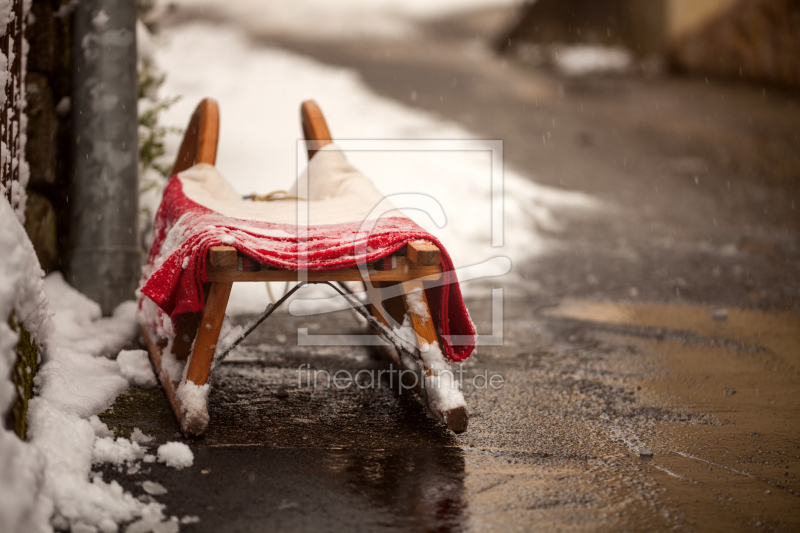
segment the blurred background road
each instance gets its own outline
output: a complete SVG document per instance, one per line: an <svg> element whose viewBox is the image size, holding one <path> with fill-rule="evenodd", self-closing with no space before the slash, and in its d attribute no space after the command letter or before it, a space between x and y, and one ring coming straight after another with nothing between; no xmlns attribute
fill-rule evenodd
<svg viewBox="0 0 800 533"><path fill-rule="evenodd" d="M265 175L294 173L300 100L317 98L338 138L478 138L504 141L508 250L490 248L482 222L470 227L469 218L486 204L472 162L421 163L410 183L380 160L362 162L382 190L434 187L450 219L443 238L461 267L500 254L513 259L511 274L467 283L468 306L482 336L502 330L502 346L481 346L467 365L465 394L472 413L469 431L457 437L427 418L417 400L387 388L341 391L298 387L296 367L358 371L387 365L364 347L298 346L296 331L304 327L314 334L362 331L349 312L307 316L277 313L218 369L210 399L211 425L203 439L186 441L195 449L195 468L178 472L153 466L150 474L170 490L162 499L171 514L200 516L186 531L341 530L727 530L790 531L800 529L800 205L800 111L797 42L798 9L792 2L609 2L385 3L373 8L353 0L334 7L312 2L261 4L190 0L156 9L155 58L168 76L162 92L183 97L167 118L181 127L201 96L219 99L223 122L219 167L242 193L278 189ZM162 442L176 438L178 429L161 390L130 392L102 417L111 426L142 429ZM235 321L242 322L266 303L266 291L234 295ZM468 386L483 371L505 377L499 391ZM492 316L492 289L503 288L502 313ZM107 470L134 493L141 479Z"/></svg>

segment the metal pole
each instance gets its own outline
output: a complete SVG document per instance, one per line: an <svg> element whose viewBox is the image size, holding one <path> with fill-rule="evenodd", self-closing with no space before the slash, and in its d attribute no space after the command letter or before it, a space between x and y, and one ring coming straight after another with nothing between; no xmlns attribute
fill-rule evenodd
<svg viewBox="0 0 800 533"><path fill-rule="evenodd" d="M134 0L80 0L73 17L72 59L73 79L73 114L75 129L73 190L69 198L71 209L71 244L66 276L69 283L100 305L104 315L109 315L120 302L132 299L141 273L141 266L137 224L138 206L137 76L135 26L136 22Z"/></svg>

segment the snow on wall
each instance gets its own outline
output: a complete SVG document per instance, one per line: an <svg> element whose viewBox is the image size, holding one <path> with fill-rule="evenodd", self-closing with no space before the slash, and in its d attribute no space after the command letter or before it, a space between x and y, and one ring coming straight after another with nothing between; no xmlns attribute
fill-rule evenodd
<svg viewBox="0 0 800 533"><path fill-rule="evenodd" d="M18 220L24 222L25 207L27 198L26 187L30 176L29 167L24 155L27 138L27 117L24 112L26 99L25 92L25 79L28 45L24 38L25 24L30 7L30 0L0 0L0 85L4 89L0 94L0 194L4 195L13 207Z"/></svg>
<svg viewBox="0 0 800 533"><path fill-rule="evenodd" d="M149 531L161 524L172 529L179 519L165 517L164 505L152 500L143 502L114 482L107 482L91 470L94 463L107 462L126 465L129 471L138 471L142 463L155 460L155 453L147 453L147 437L138 432L133 442L127 439L113 439L112 433L95 415L107 408L119 394L133 384L153 386L155 378L140 351L120 351L134 336L137 326L134 318L136 306L132 301L121 304L110 318L102 318L99 305L68 286L59 272L45 278L25 231L9 203L0 199L0 323L0 414L6 414L16 394L9 372L15 361L18 334L11 329L6 318L13 312L42 350L42 364L35 380L38 394L28 404L28 441L22 441L12 432L0 427L0 529L3 533L42 532L71 529L75 531L118 531L118 524L134 521L142 531ZM182 466L192 463L184 452ZM120 352L119 361L107 358Z"/></svg>
<svg viewBox="0 0 800 533"><path fill-rule="evenodd" d="M0 249L4 250L0 258L0 415L8 412L15 398L15 387L11 379L11 370L15 364L16 354L15 347L19 337L10 327L7 318L14 312L18 320L31 334L40 347L51 328L49 305L43 291L42 272L32 246L10 205L3 198L0 202ZM52 504L43 493L45 458L41 452L29 444L22 441L12 432L0 426L0 531L7 532L49 530L48 521Z"/></svg>

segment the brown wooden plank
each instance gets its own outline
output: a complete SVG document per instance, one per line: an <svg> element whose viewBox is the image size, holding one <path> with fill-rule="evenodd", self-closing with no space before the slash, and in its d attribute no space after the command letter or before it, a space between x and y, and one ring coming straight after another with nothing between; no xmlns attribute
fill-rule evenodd
<svg viewBox="0 0 800 533"><path fill-rule="evenodd" d="M167 371L162 366L162 348L157 344L154 333L150 332L148 327L140 326L141 331L151 359L156 368L158 377L161 382L166 393L170 404L175 414L179 426L181 426L181 403L176 394L179 382L171 380Z"/></svg>
<svg viewBox="0 0 800 533"><path fill-rule="evenodd" d="M217 150L219 130L219 108L216 101L206 97L198 105L193 114L187 127L177 156L172 171L172 175L183 171L198 163L215 164Z"/></svg>
<svg viewBox="0 0 800 533"><path fill-rule="evenodd" d="M418 281L403 282L403 288L406 295L418 290L422 290L422 301L427 311L426 316L417 315L410 306L406 304L420 346L423 346L423 342L430 344L438 341L437 335L434 323L430 314L430 311L422 283ZM438 413L441 419L449 429L456 433L461 433L467 430L469 417L466 406L461 406ZM428 402L429 409L434 410L434 406ZM428 390L426 394L432 394Z"/></svg>
<svg viewBox="0 0 800 533"><path fill-rule="evenodd" d="M382 304L386 312L388 312L392 319L399 324L402 325L406 310L403 295L397 295L399 296L383 299ZM397 281L395 282L389 281L373 281L373 285L380 289L392 287L402 282Z"/></svg>
<svg viewBox="0 0 800 533"><path fill-rule="evenodd" d="M434 322L431 316L423 285L421 281L414 280L403 282L403 289L406 296L406 308L411 318L414 329L421 347L423 343L430 344L438 341ZM411 306L407 302L409 293L417 291L421 291L421 298L427 311L427 316L417 315Z"/></svg>
<svg viewBox="0 0 800 533"><path fill-rule="evenodd" d="M238 267L237 258L237 251L234 247L226 246L215 246L210 248L209 253L209 260L211 265L215 267Z"/></svg>
<svg viewBox="0 0 800 533"><path fill-rule="evenodd" d="M320 149L325 146L332 143L332 137L324 117L317 103L313 100L305 100L301 106L301 119L303 131L305 136L309 160Z"/></svg>
<svg viewBox="0 0 800 533"><path fill-rule="evenodd" d="M240 272L234 267L219 267L209 266L207 270L210 282L265 281L298 281L298 272L291 270L262 270L258 272ZM397 256L397 268L385 271L368 270L370 281L404 281L412 279L437 280L441 278L441 266L419 266L412 263L406 258L402 256ZM347 268L327 271L311 271L307 273L309 281L363 281L359 270Z"/></svg>
<svg viewBox="0 0 800 533"><path fill-rule="evenodd" d="M180 316L176 330L176 334L173 343L172 352L178 360L184 360L188 357L202 317L202 313L199 312L195 313L186 313Z"/></svg>
<svg viewBox="0 0 800 533"><path fill-rule="evenodd" d="M437 246L426 241L412 241L407 244L407 256L410 261L417 265L424 266L439 265L441 261L441 253Z"/></svg>
<svg viewBox="0 0 800 533"><path fill-rule="evenodd" d="M401 296L385 299L383 299L382 288L397 284L401 282L377 282L373 281L371 284L373 288L367 288L367 297L370 302L368 306L370 314L385 326L391 330L395 325L389 323L389 318L393 319L397 324L402 324L403 318L405 311L405 305ZM384 313L379 312L378 307L383 307ZM376 330L380 334L380 330Z"/></svg>
<svg viewBox="0 0 800 533"><path fill-rule="evenodd" d="M211 165L215 164L218 145L220 117L218 103L214 100L206 97L197 107L202 109L202 114L197 145L195 164L206 163Z"/></svg>
<svg viewBox="0 0 800 533"><path fill-rule="evenodd" d="M178 317L175 337L173 340L172 352L178 360L185 361L191 353L192 346L202 317L202 312L186 313ZM209 281L202 284L203 296L204 303L207 299L211 284Z"/></svg>
<svg viewBox="0 0 800 533"><path fill-rule="evenodd" d="M213 357L220 332L232 286L232 282L213 282L210 288L203 315L188 365L186 380L191 381L196 385L201 386L207 382Z"/></svg>

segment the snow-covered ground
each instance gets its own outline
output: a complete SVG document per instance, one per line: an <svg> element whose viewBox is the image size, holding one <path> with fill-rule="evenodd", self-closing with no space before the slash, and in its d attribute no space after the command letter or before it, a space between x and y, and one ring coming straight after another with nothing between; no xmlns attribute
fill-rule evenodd
<svg viewBox="0 0 800 533"><path fill-rule="evenodd" d="M520 59L526 62L537 66L544 65L551 65L564 75L577 77L598 74L617 74L630 71L634 64L633 54L625 48L620 46L612 46L581 44L553 44L549 45L533 44L523 44L518 47L517 53Z"/></svg>
<svg viewBox="0 0 800 533"><path fill-rule="evenodd" d="M161 7L172 3L179 9L193 9L226 20L250 32L290 35L296 38L314 39L393 38L410 38L417 35L417 23L460 12L490 7L513 6L521 4L521 0L296 0L238 0L223 3L216 0L160 0Z"/></svg>
<svg viewBox="0 0 800 533"><path fill-rule="evenodd" d="M557 68L563 73L570 76L581 76L596 73L618 73L627 71L633 64L632 54L626 48L592 45L557 46L554 51Z"/></svg>
<svg viewBox="0 0 800 533"><path fill-rule="evenodd" d="M306 99L314 99L320 104L335 139L475 139L476 135L462 126L373 93L355 71L326 65L284 50L254 46L237 30L230 26L194 23L166 29L166 44L155 53L160 67L169 74L161 93L183 97L164 117L167 124L184 127L195 106L204 97L213 97L220 102L221 126L217 167L241 194L264 193L288 189L302 169L298 164L298 141L302 136L299 118L299 104ZM457 268L480 263L497 256L508 257L512 264L543 252L548 248L548 233L557 232L561 226L553 208L595 208L599 204L587 195L541 186L513 169L504 168L504 247L491 246L491 152L479 151L348 152L347 157L372 179L383 194L416 193L432 196L442 206L448 223L440 229L427 215L419 211L406 211L416 222L442 239ZM254 291L245 284L235 284L229 312L259 312L265 305L263 290ZM481 271L487 275L507 272L507 263L496 262ZM180 139L176 135L169 144L173 154Z"/></svg>
<svg viewBox="0 0 800 533"><path fill-rule="evenodd" d="M179 468L191 465L191 450L182 443L167 443L155 453L148 453L148 437L135 430L132 439L117 438L96 416L111 405L117 396L132 386L153 386L157 383L144 350L122 350L136 335L135 302L122 303L109 318L102 318L99 305L70 287L58 272L44 278L31 244L8 203L0 199L0 245L5 250L0 260L0 316L7 317L14 311L17 319L29 331L42 352L41 366L35 379L36 395L29 403L27 441L21 441L10 431L0 428L0 532L37 532L58 530L117 532L119 523L132 522L127 531L151 531L157 524L165 531L178 531L179 518L164 515L164 505L155 501L143 502L113 481L109 483L91 472L92 464L111 462L130 472L140 471L143 464L157 460ZM0 412L6 412L15 396L9 370L14 361L14 349L18 336L0 319Z"/></svg>

